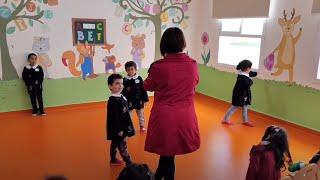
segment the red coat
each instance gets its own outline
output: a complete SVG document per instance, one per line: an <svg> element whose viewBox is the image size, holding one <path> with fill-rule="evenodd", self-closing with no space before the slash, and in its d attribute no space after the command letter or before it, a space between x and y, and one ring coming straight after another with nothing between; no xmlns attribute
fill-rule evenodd
<svg viewBox="0 0 320 180"><path fill-rule="evenodd" d="M250 162L247 173L246 178L246 180L278 180L281 178L281 174L280 170L276 168L276 164L274 152L270 150L265 150L265 149L264 145L256 145L258 146L253 146L250 153Z"/></svg>
<svg viewBox="0 0 320 180"><path fill-rule="evenodd" d="M154 103L152 108L148 126L148 130L145 145L145 150L149 152L158 154L164 156L169 156L190 153L200 148L200 139L197 120L194 105L195 88L199 81L197 62L182 52L178 54L172 54L168 55L163 59L156 61L151 68L148 76L144 83L145 90L150 91L154 91Z"/></svg>

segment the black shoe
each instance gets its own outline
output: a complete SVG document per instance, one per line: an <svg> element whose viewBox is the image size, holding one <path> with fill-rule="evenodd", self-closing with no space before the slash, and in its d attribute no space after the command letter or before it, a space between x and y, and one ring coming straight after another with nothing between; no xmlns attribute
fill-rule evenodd
<svg viewBox="0 0 320 180"><path fill-rule="evenodd" d="M32 116L37 116L38 115L38 111L33 110L32 112Z"/></svg>
<svg viewBox="0 0 320 180"><path fill-rule="evenodd" d="M39 113L40 115L44 116L48 115L43 111Z"/></svg>

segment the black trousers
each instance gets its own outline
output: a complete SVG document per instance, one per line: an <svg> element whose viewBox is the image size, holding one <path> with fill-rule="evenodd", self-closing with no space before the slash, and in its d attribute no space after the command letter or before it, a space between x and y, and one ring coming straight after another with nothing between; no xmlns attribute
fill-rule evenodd
<svg viewBox="0 0 320 180"><path fill-rule="evenodd" d="M43 104L42 89L41 85L37 86L28 87L28 92L30 96L31 103L32 105L33 113L37 113L38 112L43 113L44 111ZM38 102L39 107L38 109L37 103Z"/></svg>
<svg viewBox="0 0 320 180"><path fill-rule="evenodd" d="M162 180L164 177L164 180L174 180L175 172L175 156L160 156L158 167L156 171L155 176L156 180Z"/></svg>
<svg viewBox="0 0 320 180"><path fill-rule="evenodd" d="M111 141L110 150L111 162L115 162L116 160L116 158L117 148L121 156L126 163L128 165L132 163L130 156L127 149L127 142L126 137L120 137L116 139Z"/></svg>

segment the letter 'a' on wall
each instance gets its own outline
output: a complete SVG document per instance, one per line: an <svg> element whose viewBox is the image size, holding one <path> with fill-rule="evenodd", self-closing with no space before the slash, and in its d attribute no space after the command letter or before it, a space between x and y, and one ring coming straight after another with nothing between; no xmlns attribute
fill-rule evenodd
<svg viewBox="0 0 320 180"><path fill-rule="evenodd" d="M218 19L240 18L264 18L269 17L269 14L270 0L213 0L213 18Z"/></svg>
<svg viewBox="0 0 320 180"><path fill-rule="evenodd" d="M106 42L106 30L105 32L106 26L106 20L104 19L88 19L72 18L73 41L73 45L75 45L78 43L86 43L92 45L104 45Z"/></svg>
<svg viewBox="0 0 320 180"><path fill-rule="evenodd" d="M314 0L313 2L312 13L320 13L320 0Z"/></svg>

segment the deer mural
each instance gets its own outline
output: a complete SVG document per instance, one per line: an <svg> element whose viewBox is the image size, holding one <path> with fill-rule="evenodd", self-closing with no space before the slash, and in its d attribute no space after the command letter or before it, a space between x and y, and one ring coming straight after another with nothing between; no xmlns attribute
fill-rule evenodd
<svg viewBox="0 0 320 180"><path fill-rule="evenodd" d="M273 52L278 53L277 58L277 62L275 66L276 69L277 67L277 71L272 73L271 75L276 76L278 76L282 74L284 70L288 70L289 74L289 83L290 85L293 81L294 74L295 56L295 48L296 44L300 38L302 33L302 28L299 29L299 34L295 37L294 38L292 34L294 30L294 26L300 21L301 17L301 15L297 16L295 16L295 10L294 7L291 13L291 17L288 21L287 16L287 14L285 10L283 12L283 19L281 18L278 19L278 22L282 29L283 36L281 42Z"/></svg>

